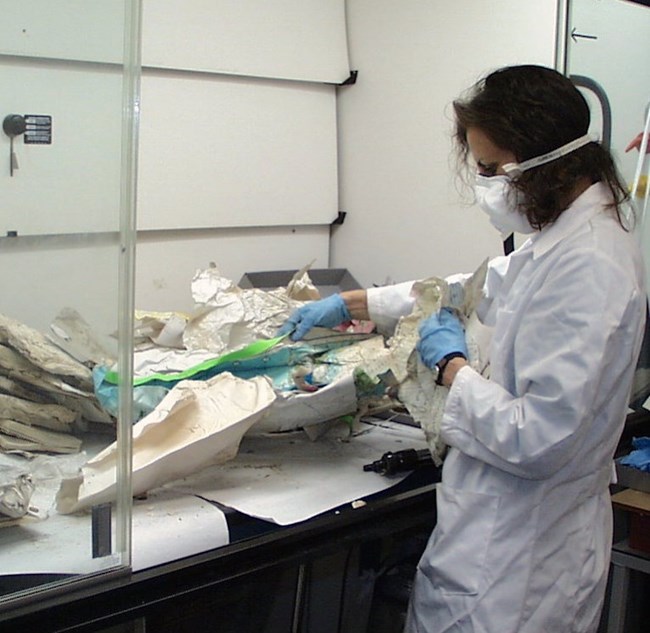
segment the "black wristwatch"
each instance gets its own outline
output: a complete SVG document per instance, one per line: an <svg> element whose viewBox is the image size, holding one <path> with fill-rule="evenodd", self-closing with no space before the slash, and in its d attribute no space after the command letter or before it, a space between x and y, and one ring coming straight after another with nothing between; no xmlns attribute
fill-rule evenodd
<svg viewBox="0 0 650 633"><path fill-rule="evenodd" d="M444 371L449 361L454 358L462 358L467 360L466 356L461 352L451 352L443 357L436 365L438 371L436 379L436 384L441 385L443 384L442 380Z"/></svg>

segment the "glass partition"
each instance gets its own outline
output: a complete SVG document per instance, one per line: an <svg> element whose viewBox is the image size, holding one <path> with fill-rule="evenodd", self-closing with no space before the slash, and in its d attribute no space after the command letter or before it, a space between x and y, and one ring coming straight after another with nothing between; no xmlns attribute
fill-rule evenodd
<svg viewBox="0 0 650 633"><path fill-rule="evenodd" d="M647 179L640 176L648 173L649 155L640 152L639 136L647 124L650 105L650 2L646 0L567 0L559 3L560 28L558 56L560 67L581 89L589 102L592 114L592 133L610 148L620 170L632 193L636 215L635 229L645 254L647 279L650 283L650 236L646 206ZM641 407L650 393L647 375L650 364L650 337L646 336L642 351L632 403L633 408Z"/></svg>
<svg viewBox="0 0 650 633"><path fill-rule="evenodd" d="M0 141L0 478L0 612L68 584L128 571L130 563L130 475L135 173L139 96L140 0L59 0L0 0L0 84L3 128ZM115 442L117 456L111 498L79 510L65 506L66 488L79 486L80 468L89 458ZM122 379L116 392L114 415L98 404L93 376L103 366L115 367Z"/></svg>

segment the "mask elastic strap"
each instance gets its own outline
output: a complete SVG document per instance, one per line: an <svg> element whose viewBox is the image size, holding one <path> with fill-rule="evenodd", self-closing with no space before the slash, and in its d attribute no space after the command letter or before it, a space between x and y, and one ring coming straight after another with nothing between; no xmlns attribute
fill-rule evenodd
<svg viewBox="0 0 650 633"><path fill-rule="evenodd" d="M551 162L580 148L594 140L588 133L552 151L519 163L510 163L503 165L503 169L508 175L512 177L520 175L525 171L534 167Z"/></svg>

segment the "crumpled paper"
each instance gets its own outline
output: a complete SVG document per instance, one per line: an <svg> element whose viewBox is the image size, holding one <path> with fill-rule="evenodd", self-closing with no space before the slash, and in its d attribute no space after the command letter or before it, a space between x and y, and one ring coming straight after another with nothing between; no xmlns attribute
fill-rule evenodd
<svg viewBox="0 0 650 633"><path fill-rule="evenodd" d="M319 298L317 290L303 278L307 271L299 271L287 288L279 288L271 291L254 288L241 289L230 280L221 276L217 268L213 265L207 269L198 271L191 282L192 294L196 307L193 315L188 322L183 333L183 342L186 350L206 350L218 354L238 349L260 338L273 338L290 313L302 302L294 296L313 298ZM311 285L312 291L305 295L307 285Z"/></svg>
<svg viewBox="0 0 650 633"><path fill-rule="evenodd" d="M339 334L332 338L350 339L350 345L334 349L319 357L318 362L308 368L315 383L322 382L326 385L311 392L303 391L280 391L268 414L250 430L249 434L283 432L302 428L306 431L324 422L355 413L359 405L354 373L357 366L383 353L384 347L383 337L377 335L354 342L358 335Z"/></svg>
<svg viewBox="0 0 650 633"><path fill-rule="evenodd" d="M267 413L276 396L269 380L262 376L244 380L225 372L207 381L184 381L174 387L155 410L133 426L132 465L133 494L137 495L208 466L224 462L234 457L244 434ZM117 443L113 443L83 466L78 476L63 480L57 496L57 510L64 514L75 512L95 504L113 501L116 491L118 452Z"/></svg>
<svg viewBox="0 0 650 633"><path fill-rule="evenodd" d="M431 280L415 284L412 292L417 297L413 312L398 325L398 330L403 337L404 330L408 333L407 337L413 346L406 365L407 376L401 382L397 396L405 405L411 415L422 427L436 465L440 465L446 452L446 446L440 436L440 427L449 388L435 383L436 376L434 372L423 364L415 348L417 343L419 322L443 307L450 307L454 309L464 325L469 364L480 373L484 371L487 348L479 342L484 334L483 327L476 316L475 310L482 296L482 290L487 271L487 260L482 265L465 284L462 300L455 304L452 300L448 285L442 280Z"/></svg>
<svg viewBox="0 0 650 633"><path fill-rule="evenodd" d="M483 374L487 371L486 359L489 333L478 320L475 311L482 296L482 290L487 271L487 259L461 286L457 284L449 285L445 280L434 277L414 283L411 291L415 298L415 303L411 314L400 318L394 334L388 342L385 354L377 355L371 362L360 365L368 375L381 376L388 373L400 400L413 418L422 427L436 465L440 465L446 452L446 447L440 436L440 425L449 388L435 384L436 374L423 364L416 349L419 336L418 328L421 321L443 307L452 307L465 326L465 335L469 356L468 361L473 368Z"/></svg>
<svg viewBox="0 0 650 633"><path fill-rule="evenodd" d="M6 485L0 486L0 515L12 518L20 518L26 515L30 510L30 500L34 491L34 484L30 474L22 474L17 477L15 481Z"/></svg>

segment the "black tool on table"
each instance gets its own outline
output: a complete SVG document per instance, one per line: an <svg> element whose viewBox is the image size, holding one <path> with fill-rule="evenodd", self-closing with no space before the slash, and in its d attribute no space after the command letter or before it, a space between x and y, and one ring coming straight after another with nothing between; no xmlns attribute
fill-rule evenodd
<svg viewBox="0 0 650 633"><path fill-rule="evenodd" d="M384 475L389 475L410 470L414 470L419 467L433 464L433 460L429 449L406 449L401 451L391 452L387 452L378 460L363 466L363 470L367 472L375 472Z"/></svg>

